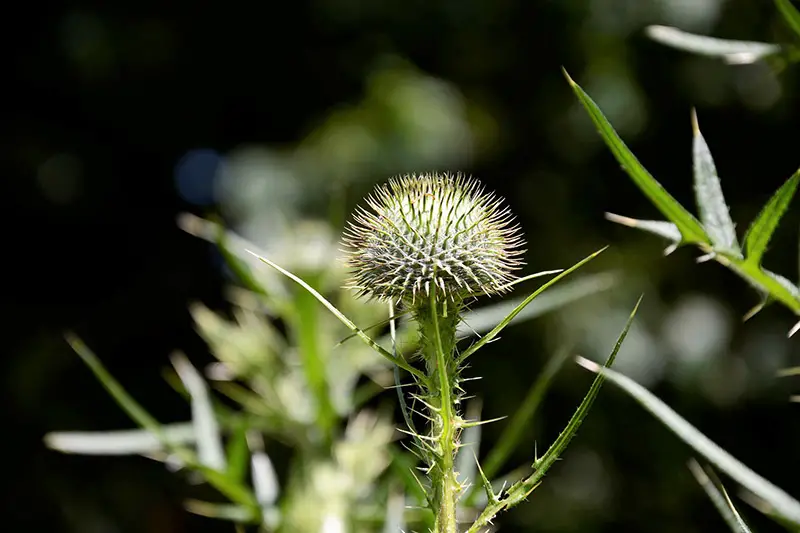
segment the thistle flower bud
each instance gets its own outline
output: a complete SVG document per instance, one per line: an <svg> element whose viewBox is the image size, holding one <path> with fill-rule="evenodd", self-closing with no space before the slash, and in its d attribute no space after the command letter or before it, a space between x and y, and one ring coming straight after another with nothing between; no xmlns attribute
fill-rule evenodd
<svg viewBox="0 0 800 533"><path fill-rule="evenodd" d="M524 241L510 211L501 198L492 193L486 193L478 180L446 173L415 175L393 178L387 184L378 186L366 200L367 208L357 208L343 239L352 276L348 287L358 291L359 296L411 303L435 289L441 296L457 301L477 293L494 294L504 292L515 278L514 272L520 268Z"/></svg>

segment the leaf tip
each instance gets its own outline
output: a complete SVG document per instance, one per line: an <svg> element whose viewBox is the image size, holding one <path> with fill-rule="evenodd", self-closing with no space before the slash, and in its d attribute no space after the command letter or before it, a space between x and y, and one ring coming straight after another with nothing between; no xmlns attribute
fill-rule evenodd
<svg viewBox="0 0 800 533"><path fill-rule="evenodd" d="M798 323L794 325L788 333L788 336L790 339L793 335L799 331L800 331L800 322L798 322Z"/></svg>
<svg viewBox="0 0 800 533"><path fill-rule="evenodd" d="M562 66L562 72L567 81L572 87L576 87L576 84L569 74L565 67Z"/></svg>
<svg viewBox="0 0 800 533"><path fill-rule="evenodd" d="M636 228L639 222L635 219L612 213L606 211L605 218L610 221L618 224L633 228Z"/></svg>

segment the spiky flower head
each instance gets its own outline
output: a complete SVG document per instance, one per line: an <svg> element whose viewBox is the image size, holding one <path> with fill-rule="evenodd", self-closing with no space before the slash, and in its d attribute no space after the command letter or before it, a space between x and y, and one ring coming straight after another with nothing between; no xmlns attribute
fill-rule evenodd
<svg viewBox="0 0 800 533"><path fill-rule="evenodd" d="M412 303L436 290L438 294L456 301L477 293L494 294L504 292L520 267L524 241L510 211L501 197L485 192L479 181L459 174L440 173L394 177L387 184L379 186L366 199L368 210L359 206L343 238L352 275L349 287L358 291L359 296Z"/></svg>

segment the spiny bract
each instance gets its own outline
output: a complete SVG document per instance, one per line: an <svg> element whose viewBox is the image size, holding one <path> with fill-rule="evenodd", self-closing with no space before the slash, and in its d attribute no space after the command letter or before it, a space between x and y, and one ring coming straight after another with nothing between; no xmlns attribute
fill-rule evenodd
<svg viewBox="0 0 800 533"><path fill-rule="evenodd" d="M503 292L515 278L514 271L520 269L524 241L508 207L502 205L503 199L492 193L486 193L478 180L446 173L403 176L390 179L388 184L379 186L365 199L370 210L358 207L343 238L348 255L347 262L353 273L349 286L361 296L416 304L421 295L429 295L432 288L438 287L439 294L456 301L477 293L492 294Z"/></svg>

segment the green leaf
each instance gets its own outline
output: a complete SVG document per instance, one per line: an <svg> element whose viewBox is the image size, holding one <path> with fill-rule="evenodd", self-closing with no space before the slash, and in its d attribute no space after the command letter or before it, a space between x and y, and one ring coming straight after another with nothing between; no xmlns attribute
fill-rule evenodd
<svg viewBox="0 0 800 533"><path fill-rule="evenodd" d="M289 319L290 331L296 343L307 383L315 399L316 409L317 427L321 430L325 442L332 442L334 426L337 420L337 415L331 401L325 362L319 339L319 309L312 294L306 291L301 291L294 298L293 312L289 313Z"/></svg>
<svg viewBox="0 0 800 533"><path fill-rule="evenodd" d="M781 47L775 44L759 42L721 39L689 33L673 27L654 25L646 28L646 34L652 39L662 44L678 49L712 57L720 58L730 64L748 64L781 52Z"/></svg>
<svg viewBox="0 0 800 533"><path fill-rule="evenodd" d="M784 304L796 314L800 316L800 289L787 279L781 276L764 269L751 261L721 256L715 258L722 264L728 267L762 294L766 293L776 300Z"/></svg>
<svg viewBox="0 0 800 533"><path fill-rule="evenodd" d="M715 164L708 146L700 130L695 110L692 110L694 187L701 221L705 230L713 243L715 249L739 255L740 251L734 224L730 216L728 208L723 195Z"/></svg>
<svg viewBox="0 0 800 533"><path fill-rule="evenodd" d="M503 498L494 502L489 502L470 528L467 533L479 533L501 511L510 508L524 500L541 482L549 469L554 465L574 437L591 408L603 384L603 376L599 375L593 380L591 387L564 430L560 434L542 458L537 458L532 466L534 471L531 475L524 479L515 483L508 488ZM605 363L605 368L611 367L627 335L642 300L640 296L613 348Z"/></svg>
<svg viewBox="0 0 800 533"><path fill-rule="evenodd" d="M789 26L793 29L796 34L800 37L800 11L795 7L793 5L790 0L775 0L775 4Z"/></svg>
<svg viewBox="0 0 800 533"><path fill-rule="evenodd" d="M246 289L263 296L277 296L283 299L287 297L286 290L281 284L272 282L269 278L258 279L253 275L252 267L246 260L250 257L246 250L256 250L255 245L233 232L225 229L223 225L218 222L201 218L189 213L181 213L177 219L177 225L183 230L191 235L200 238L217 246L227 265Z"/></svg>
<svg viewBox="0 0 800 533"><path fill-rule="evenodd" d="M298 284L306 290L328 309L335 317L353 332L357 334L359 338L374 350L389 360L410 373L422 381L426 380L425 374L410 365L405 361L399 357L395 357L385 349L379 345L332 304L313 288L300 278L271 261L259 255L252 251L247 250L250 254L271 267Z"/></svg>
<svg viewBox="0 0 800 533"><path fill-rule="evenodd" d="M639 384L621 374L600 366L593 362L580 358L580 364L590 370L604 376L631 396L698 453L744 487L774 507L777 513L794 523L800 526L800 503L784 491L757 474L703 434L668 406Z"/></svg>
<svg viewBox="0 0 800 533"><path fill-rule="evenodd" d="M529 304L539 295L553 285L590 261L604 251L608 247L604 247L585 258L560 274L542 285L542 286L526 298L518 305L496 326L487 334L464 351L458 359L457 364L460 364L484 345L493 339Z"/></svg>
<svg viewBox="0 0 800 533"><path fill-rule="evenodd" d="M197 449L199 461L204 465L215 470L224 471L227 467L219 425L215 416L207 386L205 381L198 371L194 368L186 357L181 354L176 354L171 357L172 364L191 398L192 419L197 437Z"/></svg>
<svg viewBox="0 0 800 533"><path fill-rule="evenodd" d="M610 150L635 183L668 220L674 223L680 231L683 243L710 243L709 239L699 222L668 193L642 165L624 143L613 128L596 104L582 88L572 80L564 69L564 74L581 103L587 111Z"/></svg>
<svg viewBox="0 0 800 533"><path fill-rule="evenodd" d="M800 181L800 169L783 184L768 202L748 230L745 239L746 260L750 263L759 265L770 239L784 213L787 209Z"/></svg>
<svg viewBox="0 0 800 533"><path fill-rule="evenodd" d="M615 273L603 273L587 275L578 279L561 283L538 297L532 302L512 320L510 324L532 319L586 297L612 288L620 279ZM457 329L457 336L462 337L470 335L481 334L489 331L510 312L521 303L521 299L512 299L465 312L462 322Z"/></svg>
<svg viewBox="0 0 800 533"><path fill-rule="evenodd" d="M93 352L79 339L71 333L66 335L67 341L118 404L133 420L156 436L169 452L173 454L186 466L200 472L207 482L232 501L253 509L257 509L255 498L247 489L227 478L223 473L207 467L200 463L191 451L174 445L165 435L159 422L153 417L130 396L113 376L108 372Z"/></svg>
<svg viewBox="0 0 800 533"><path fill-rule="evenodd" d="M234 424L228 444L226 448L227 466L227 476L231 479L240 483L244 481L248 469L249 451L246 436L247 426L244 420L237 419Z"/></svg>
<svg viewBox="0 0 800 533"><path fill-rule="evenodd" d="M689 461L689 468L692 473L731 530L735 533L749 533L751 531L738 512L721 483L716 478L710 470L707 472L694 460Z"/></svg>

